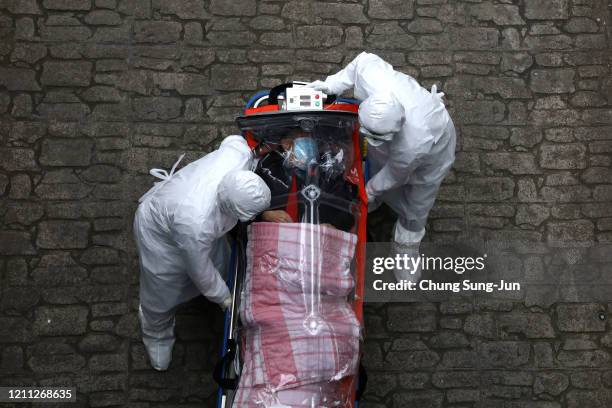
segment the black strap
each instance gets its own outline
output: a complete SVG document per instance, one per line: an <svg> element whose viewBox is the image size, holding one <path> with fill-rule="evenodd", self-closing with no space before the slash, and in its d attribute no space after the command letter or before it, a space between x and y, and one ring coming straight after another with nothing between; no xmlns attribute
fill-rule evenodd
<svg viewBox="0 0 612 408"><path fill-rule="evenodd" d="M285 92L287 88L292 88L294 83L283 83L271 89L269 93L268 100L268 105L274 105L278 104L278 97L280 93ZM335 102L337 95L327 95L325 103L328 104Z"/></svg>
<svg viewBox="0 0 612 408"><path fill-rule="evenodd" d="M278 102L278 98L279 94L283 92L288 88L293 87L293 83L283 83L271 89L268 98L268 104L271 105L276 105Z"/></svg>
<svg viewBox="0 0 612 408"><path fill-rule="evenodd" d="M236 354L236 343L233 339L228 339L227 344L227 350L224 356L219 360L215 366L213 373L213 378L216 383L223 389L228 390L233 390L237 389L238 382L238 378L232 379L227 378L223 378L226 371L226 366L233 364Z"/></svg>

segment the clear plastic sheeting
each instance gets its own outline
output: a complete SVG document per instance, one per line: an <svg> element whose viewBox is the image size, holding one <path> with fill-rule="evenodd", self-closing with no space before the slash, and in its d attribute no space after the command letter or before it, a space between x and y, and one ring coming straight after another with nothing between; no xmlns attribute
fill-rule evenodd
<svg viewBox="0 0 612 408"><path fill-rule="evenodd" d="M240 310L242 325L242 367L239 384L233 407L238 408L323 407L351 407L352 403L355 376L358 369L361 326L349 301L354 289L352 266L358 236L328 226L306 223L255 223L250 226L247 250L247 267Z"/></svg>
<svg viewBox="0 0 612 408"><path fill-rule="evenodd" d="M282 213L281 220L290 218L295 222L304 222L329 225L346 232L355 232L359 206L358 191L359 178L355 170L355 152L353 135L357 119L355 114L346 112L320 112L318 113L281 113L275 116L259 117L255 115L239 119L240 127L258 143L256 173L266 182L272 193L271 209ZM279 217L268 217L264 214L262 220L269 221Z"/></svg>
<svg viewBox="0 0 612 408"><path fill-rule="evenodd" d="M360 356L361 323L355 312L355 273L358 225L360 218L360 180L357 168L361 163L355 152L357 115L351 112L335 111L286 112L245 116L238 119L238 123L245 135L257 143L257 164L255 172L265 181L272 193L271 206L249 227L246 254L247 264L240 299L240 370L239 382L232 406L236 408L353 407Z"/></svg>

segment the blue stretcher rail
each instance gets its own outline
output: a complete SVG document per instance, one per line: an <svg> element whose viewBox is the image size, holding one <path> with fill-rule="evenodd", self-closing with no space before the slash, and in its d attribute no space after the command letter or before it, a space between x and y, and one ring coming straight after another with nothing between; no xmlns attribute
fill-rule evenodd
<svg viewBox="0 0 612 408"><path fill-rule="evenodd" d="M235 240L232 245L230 261L228 271L228 277L226 281L228 288L232 288L234 284L233 280L234 276L233 271L235 270L237 259L237 246L238 244L236 240ZM220 357L223 358L227 350L228 344L229 332L231 316L231 312L228 308L224 313L224 319L223 340L222 347L220 353ZM218 390L217 407L222 408L221 406L223 398L223 390L220 386Z"/></svg>

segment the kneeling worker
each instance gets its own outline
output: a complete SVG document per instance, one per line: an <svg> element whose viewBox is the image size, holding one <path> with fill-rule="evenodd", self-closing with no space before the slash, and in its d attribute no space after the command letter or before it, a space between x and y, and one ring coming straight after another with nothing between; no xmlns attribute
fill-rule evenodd
<svg viewBox="0 0 612 408"><path fill-rule="evenodd" d="M134 234L140 259L140 304L139 313L144 343L152 366L157 370L166 370L171 362L174 337L175 311L179 305L201 294L225 309L231 305L232 299L228 288L219 272L220 265L224 263L225 234L240 221L246 222L269 207L271 192L262 179L250 170L253 156L245 140L239 136L229 136L222 143L219 149L188 165L174 174L175 165L170 173L156 169L150 173L162 179L140 199L134 222Z"/></svg>

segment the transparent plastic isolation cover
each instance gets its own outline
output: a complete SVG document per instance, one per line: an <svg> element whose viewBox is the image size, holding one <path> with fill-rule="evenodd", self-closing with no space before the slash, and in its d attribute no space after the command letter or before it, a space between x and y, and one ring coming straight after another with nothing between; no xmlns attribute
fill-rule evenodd
<svg viewBox="0 0 612 408"><path fill-rule="evenodd" d="M353 113L287 113L258 117L243 117L239 122L242 130L259 142L257 172L268 184L272 192L272 207L250 225L246 252L247 264L240 302L241 331L240 336L240 379L233 406L238 408L325 407L352 407L360 357L361 325L352 305L355 286L354 266L359 216L358 180L350 175L354 165L353 135L356 117Z"/></svg>

